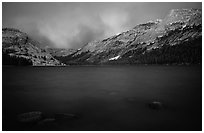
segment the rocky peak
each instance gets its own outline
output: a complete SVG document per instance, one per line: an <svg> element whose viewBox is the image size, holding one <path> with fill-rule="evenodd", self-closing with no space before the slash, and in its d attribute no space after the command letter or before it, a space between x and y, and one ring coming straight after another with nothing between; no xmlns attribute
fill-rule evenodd
<svg viewBox="0 0 204 133"><path fill-rule="evenodd" d="M140 31L145 30L152 29L150 28L154 28L163 20L158 19L154 21L150 21L146 23L142 24L140 24L134 27L133 29Z"/></svg>
<svg viewBox="0 0 204 133"><path fill-rule="evenodd" d="M2 31L2 36L3 56L3 65L4 63L7 65L12 65L12 63L19 65L24 64L21 62L26 62L26 64L37 66L46 65L64 65L62 64L43 49L37 46L41 45L38 42L34 40L25 33L13 28L3 28Z"/></svg>
<svg viewBox="0 0 204 133"><path fill-rule="evenodd" d="M167 25L169 24L178 22L182 23L195 24L193 23L189 23L196 18L197 19L202 18L202 11L199 9L172 9L169 13L164 19L163 22ZM199 22L198 20L197 22Z"/></svg>
<svg viewBox="0 0 204 133"><path fill-rule="evenodd" d="M10 32L10 35L15 34L16 35L18 33L23 34L23 31L22 33L19 29L11 28L3 28L2 30L3 34L5 32L9 33L7 32ZM24 34L25 34L26 33L24 33Z"/></svg>

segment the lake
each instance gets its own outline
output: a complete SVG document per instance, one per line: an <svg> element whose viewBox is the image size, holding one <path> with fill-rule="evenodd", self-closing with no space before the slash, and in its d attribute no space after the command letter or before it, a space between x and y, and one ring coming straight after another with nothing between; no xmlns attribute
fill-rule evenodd
<svg viewBox="0 0 204 133"><path fill-rule="evenodd" d="M173 130L202 130L202 66L148 66L142 65L140 66L81 66L59 67L11 67L3 66L2 71L2 116L3 130L49 130L96 131L130 131ZM74 114L78 116L76 119L66 119L59 121L49 122L45 124L28 124L17 122L17 115L22 113L40 111L47 117L53 117L53 114L59 113L66 114ZM153 109L149 107L149 102L158 101L162 103L162 108L158 110Z"/></svg>

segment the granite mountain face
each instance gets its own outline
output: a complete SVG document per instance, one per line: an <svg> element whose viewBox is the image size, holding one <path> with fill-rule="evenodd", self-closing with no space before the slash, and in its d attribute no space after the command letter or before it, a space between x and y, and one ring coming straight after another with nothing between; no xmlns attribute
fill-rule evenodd
<svg viewBox="0 0 204 133"><path fill-rule="evenodd" d="M43 66L51 66L62 65L64 64L59 62L61 61L56 60L53 56L44 49L42 48L40 48L40 43L34 40L27 35L27 34L20 31L16 29L10 28L6 28L2 29L2 52L3 56L2 61L3 59L3 65L24 65Z"/></svg>
<svg viewBox="0 0 204 133"><path fill-rule="evenodd" d="M61 65L65 64L69 65L106 64L175 64L184 64L188 63L193 64L200 64L202 60L202 11L199 9L172 9L167 16L163 19L158 19L154 21L150 21L146 23L137 25L132 29L99 41L93 41L87 44L83 47L77 50L57 49L43 49L39 47L39 43L28 37L28 35L18 30L10 29L7 28L2 30L3 41L3 56L7 60L7 58L13 57L24 60L26 59L28 61L24 64L41 65Z"/></svg>
<svg viewBox="0 0 204 133"><path fill-rule="evenodd" d="M201 63L202 57L202 11L199 9L172 9L169 13L165 18L161 20L159 19L135 26L133 29L127 31L99 41L95 41L88 43L88 44L67 56L59 57L61 56L55 57L60 60L66 64L171 64L175 63L179 64L188 63L192 63L194 64Z"/></svg>
<svg viewBox="0 0 204 133"><path fill-rule="evenodd" d="M46 52L47 50L52 56L57 57L64 57L69 55L76 51L75 49L71 49L59 48L46 48Z"/></svg>

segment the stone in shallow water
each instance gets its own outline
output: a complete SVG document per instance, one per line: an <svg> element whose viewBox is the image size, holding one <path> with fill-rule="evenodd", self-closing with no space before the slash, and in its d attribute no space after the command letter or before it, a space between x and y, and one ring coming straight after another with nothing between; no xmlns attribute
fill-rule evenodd
<svg viewBox="0 0 204 133"><path fill-rule="evenodd" d="M35 112L31 112L20 114L17 116L18 121L21 122L26 123L30 123L40 121L43 117L42 116L42 112L36 111Z"/></svg>
<svg viewBox="0 0 204 133"><path fill-rule="evenodd" d="M163 108L163 104L161 102L157 101L152 101L154 102L149 103L149 107L152 109L157 110L161 110Z"/></svg>
<svg viewBox="0 0 204 133"><path fill-rule="evenodd" d="M108 93L110 94L108 95L117 95L118 92L114 91L112 91Z"/></svg>
<svg viewBox="0 0 204 133"><path fill-rule="evenodd" d="M137 98L133 97L129 97L125 99L128 103L135 103L139 100Z"/></svg>
<svg viewBox="0 0 204 133"><path fill-rule="evenodd" d="M53 118L48 118L44 119L37 123L40 125L44 125L55 122L55 119Z"/></svg>
<svg viewBox="0 0 204 133"><path fill-rule="evenodd" d="M58 113L54 115L55 119L58 120L69 119L72 120L70 119L75 119L79 118L79 116L74 114L60 113Z"/></svg>

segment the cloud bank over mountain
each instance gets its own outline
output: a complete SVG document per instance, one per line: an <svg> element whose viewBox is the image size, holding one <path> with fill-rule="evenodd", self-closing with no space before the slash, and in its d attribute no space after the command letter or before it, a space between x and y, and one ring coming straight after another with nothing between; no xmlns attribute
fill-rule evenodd
<svg viewBox="0 0 204 133"><path fill-rule="evenodd" d="M10 27L20 29L28 34L40 42L45 46L61 48L79 48L84 45L91 41L95 40L99 40L121 32L132 28L139 23L143 23L150 20L154 20L158 18L163 18L167 13L170 9L183 8L202 8L202 3L3 3L3 27Z"/></svg>

